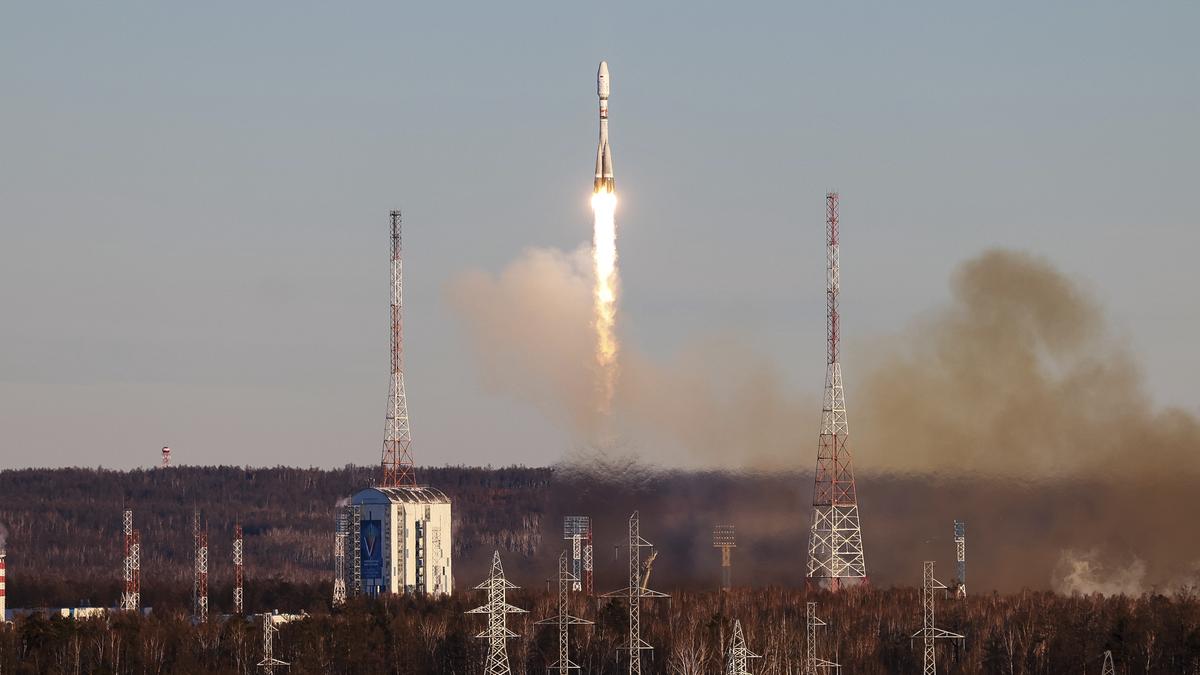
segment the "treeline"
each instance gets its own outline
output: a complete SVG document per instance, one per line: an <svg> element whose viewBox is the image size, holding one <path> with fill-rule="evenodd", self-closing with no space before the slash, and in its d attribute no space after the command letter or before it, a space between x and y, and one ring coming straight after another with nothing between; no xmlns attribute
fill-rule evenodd
<svg viewBox="0 0 1200 675"><path fill-rule="evenodd" d="M828 626L818 631L818 656L841 663L845 674L880 675L921 672L920 645L909 638L921 622L919 592L912 589L869 589L830 594L775 588L685 593L643 603L643 636L655 649L644 653L644 672L651 674L715 674L723 671L734 619L741 621L749 648L762 656L751 661L751 672L770 675L802 673L805 650L805 602L813 599ZM1066 597L1044 592L939 599L938 625L966 636L966 640L938 642L938 670L946 674L1052 675L1101 673L1103 651L1111 649L1119 675L1200 674L1200 602L1194 596ZM291 663L290 674L451 674L482 673L487 641L474 639L487 617L463 613L484 600L479 592L460 592L447 599L400 597L380 601L352 600L346 607L281 625L274 647L275 656ZM251 673L262 654L262 625L238 617L194 627L183 613L157 612L149 617L116 615L84 621L26 618L0 633L0 671L8 673ZM595 625L572 627L572 658L586 674L611 675L627 672L627 652L618 650L625 637L627 612L623 602L575 597L571 613L595 621ZM557 657L556 628L534 623L555 613L550 596L528 589L510 594L510 602L531 612L509 616L509 626L520 635L508 642L510 662L515 673L541 673Z"/></svg>

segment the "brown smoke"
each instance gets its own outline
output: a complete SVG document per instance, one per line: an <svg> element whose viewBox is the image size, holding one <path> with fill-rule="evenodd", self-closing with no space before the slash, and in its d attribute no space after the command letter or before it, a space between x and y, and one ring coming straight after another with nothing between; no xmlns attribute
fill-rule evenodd
<svg viewBox="0 0 1200 675"><path fill-rule="evenodd" d="M968 472L1032 479L1069 476L1121 480L1161 476L1163 472L1195 474L1200 467L1200 427L1193 416L1178 410L1155 411L1144 391L1141 375L1128 349L1107 331L1103 314L1091 299L1044 260L1022 253L993 249L965 263L953 277L951 305L921 321L902 339L892 341L865 365L866 376L850 394L856 404L858 463L879 470L957 473Z"/></svg>

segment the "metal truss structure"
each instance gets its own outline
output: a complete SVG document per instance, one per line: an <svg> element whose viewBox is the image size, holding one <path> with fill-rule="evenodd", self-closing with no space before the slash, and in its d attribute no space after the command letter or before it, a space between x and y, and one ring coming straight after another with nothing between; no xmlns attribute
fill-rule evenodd
<svg viewBox="0 0 1200 675"><path fill-rule="evenodd" d="M274 640L279 631L275 625L273 615L269 613L262 614L263 628L263 658L257 665L264 673L273 674L277 667L285 667L291 664L274 657Z"/></svg>
<svg viewBox="0 0 1200 675"><path fill-rule="evenodd" d="M959 598L965 598L967 593L966 588L965 534L965 521L954 520L954 534L956 565L955 596Z"/></svg>
<svg viewBox="0 0 1200 675"><path fill-rule="evenodd" d="M1102 675L1115 675L1115 669L1111 650L1106 650L1104 653L1104 659L1102 669Z"/></svg>
<svg viewBox="0 0 1200 675"><path fill-rule="evenodd" d="M235 571L235 582L233 599L234 607L234 614L239 616L244 614L244 570L243 547L243 531L240 523L235 526L235 534L233 545L232 557Z"/></svg>
<svg viewBox="0 0 1200 675"><path fill-rule="evenodd" d="M861 528L851 456L847 443L848 424L842 375L839 358L840 338L840 322L838 308L840 284L839 219L839 196L832 192L827 194L827 369L815 479L812 517L806 575L810 583L835 590L842 586L865 583L867 578Z"/></svg>
<svg viewBox="0 0 1200 675"><path fill-rule="evenodd" d="M200 511L195 509L193 518L194 550L194 620L198 623L206 623L208 619L208 550L207 531L200 526Z"/></svg>
<svg viewBox="0 0 1200 675"><path fill-rule="evenodd" d="M923 610L923 628L912 635L912 639L923 638L923 675L936 675L936 657L935 644L937 639L953 639L964 640L965 636L947 631L936 627L935 616L935 590L946 590L946 586L934 578L934 561L924 561L923 566L923 581L921 594Z"/></svg>
<svg viewBox="0 0 1200 675"><path fill-rule="evenodd" d="M574 625L592 625L593 622L570 615L569 610L569 593L571 589L578 590L579 578L569 568L567 553L565 551L560 554L558 565L558 576L557 615L537 622L537 625L556 625L558 629L558 659L547 668L551 671L567 672L580 667L569 659L569 626ZM577 558L572 562L578 562Z"/></svg>
<svg viewBox="0 0 1200 675"><path fill-rule="evenodd" d="M352 581L350 591L352 597L360 597L363 591L361 569L361 523L362 517L361 506L352 506L347 508L351 523L351 540L349 544L351 551L351 577Z"/></svg>
<svg viewBox="0 0 1200 675"><path fill-rule="evenodd" d="M125 611L136 612L140 610L140 532L133 528L133 513L131 509L125 509L123 515L124 552L123 565L124 590L120 599L120 610Z"/></svg>
<svg viewBox="0 0 1200 675"><path fill-rule="evenodd" d="M650 566L655 557L654 553L647 559L645 581L642 578L641 548L654 546L641 536L639 514L636 510L629 518L628 561L628 587L603 595L609 598L626 598L628 605L628 630L626 644L621 648L630 651L628 675L640 675L642 671L641 651L650 650L654 648L641 638L640 621L640 606L642 598L661 598L670 596L666 594L648 589Z"/></svg>
<svg viewBox="0 0 1200 675"><path fill-rule="evenodd" d="M821 658L817 654L817 628L828 625L816 615L816 602L808 602L806 609L806 655L804 669L804 675L816 675L821 670L833 670L840 673L840 664Z"/></svg>
<svg viewBox="0 0 1200 675"><path fill-rule="evenodd" d="M722 574L721 591L729 591L731 587L731 549L736 547L734 525L716 525L713 531L713 547L721 549L721 570Z"/></svg>
<svg viewBox="0 0 1200 675"><path fill-rule="evenodd" d="M590 516L564 516L564 539L571 542L572 566L572 575L576 578L572 585L572 590L581 591L590 597L594 595L593 574L593 540L591 520Z"/></svg>
<svg viewBox="0 0 1200 675"><path fill-rule="evenodd" d="M346 563L347 513L345 509L338 509L336 516L336 523L334 541L334 574L332 598L332 603L335 607L344 604L346 600Z"/></svg>
<svg viewBox="0 0 1200 675"><path fill-rule="evenodd" d="M757 654L751 652L746 645L741 625L739 620L735 620L733 634L727 655L725 675L752 675L748 669L748 658L762 658Z"/></svg>
<svg viewBox="0 0 1200 675"><path fill-rule="evenodd" d="M391 273L391 378L382 456L382 487L416 487L416 477L411 451L411 434L404 382L403 369L402 315L403 309L401 226L401 211L390 211L392 248Z"/></svg>
<svg viewBox="0 0 1200 675"><path fill-rule="evenodd" d="M473 588L486 591L488 600L486 604L468 611L467 614L488 614L487 628L475 637L488 640L488 654L484 671L486 675L510 675L511 671L507 654L506 642L508 640L519 635L506 627L506 614L527 612L506 602L506 590L519 588L505 579L498 550L494 552L491 570L487 579Z"/></svg>

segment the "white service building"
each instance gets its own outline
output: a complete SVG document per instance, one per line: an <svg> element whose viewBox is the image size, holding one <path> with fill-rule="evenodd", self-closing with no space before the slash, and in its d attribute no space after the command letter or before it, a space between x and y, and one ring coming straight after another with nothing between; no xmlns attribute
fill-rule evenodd
<svg viewBox="0 0 1200 675"><path fill-rule="evenodd" d="M452 516L450 499L439 490L427 487L374 487L359 491L351 499L351 535L358 533L357 546L348 553L352 556L352 578L347 585L361 583L361 593L371 596L387 593L419 593L435 595L449 594L453 591L452 556Z"/></svg>

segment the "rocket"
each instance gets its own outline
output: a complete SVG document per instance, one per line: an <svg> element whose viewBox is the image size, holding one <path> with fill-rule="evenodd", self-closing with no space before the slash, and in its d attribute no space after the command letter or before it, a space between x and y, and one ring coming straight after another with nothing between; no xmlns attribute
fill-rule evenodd
<svg viewBox="0 0 1200 675"><path fill-rule="evenodd" d="M612 193L615 189L611 153L608 136L608 100L610 92L610 79L607 61L602 61L599 66L597 77L597 92L599 99L599 109L600 127L595 172L594 192L598 193L602 191Z"/></svg>

